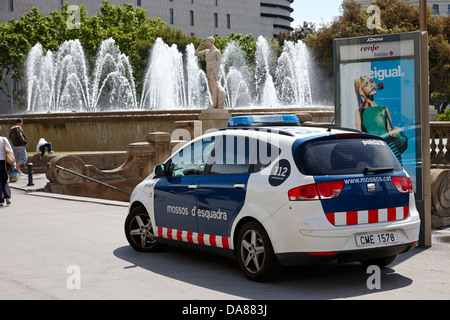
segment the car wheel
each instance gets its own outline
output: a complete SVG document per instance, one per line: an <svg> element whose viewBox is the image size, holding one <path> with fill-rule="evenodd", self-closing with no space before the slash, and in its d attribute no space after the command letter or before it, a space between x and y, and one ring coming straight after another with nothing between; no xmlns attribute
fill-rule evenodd
<svg viewBox="0 0 450 320"><path fill-rule="evenodd" d="M262 226L255 222L248 222L241 229L238 236L238 244L236 247L236 254L239 266L250 280L255 281L266 281L274 279L279 273L281 267L275 256L270 240L266 232Z"/></svg>
<svg viewBox="0 0 450 320"><path fill-rule="evenodd" d="M396 256L397 255L392 255L394 256L390 256L376 259L367 260L363 260L359 262L364 266L367 267L371 265L376 265L382 268L390 264L395 260Z"/></svg>
<svg viewBox="0 0 450 320"><path fill-rule="evenodd" d="M154 235L152 222L145 208L141 206L132 209L126 218L124 228L126 237L129 243L136 251L143 252L155 252L161 249L165 246L157 242L156 238Z"/></svg>

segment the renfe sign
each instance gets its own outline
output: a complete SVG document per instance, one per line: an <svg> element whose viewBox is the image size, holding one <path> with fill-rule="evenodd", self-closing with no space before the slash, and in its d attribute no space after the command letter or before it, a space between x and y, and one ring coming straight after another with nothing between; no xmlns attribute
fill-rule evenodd
<svg viewBox="0 0 450 320"><path fill-rule="evenodd" d="M343 60L370 59L386 58L406 56L414 56L414 40L407 40L400 42L388 43L379 41L385 41L386 36L383 37L373 38L368 38L366 43L340 46L340 58ZM374 41L378 41L375 44Z"/></svg>

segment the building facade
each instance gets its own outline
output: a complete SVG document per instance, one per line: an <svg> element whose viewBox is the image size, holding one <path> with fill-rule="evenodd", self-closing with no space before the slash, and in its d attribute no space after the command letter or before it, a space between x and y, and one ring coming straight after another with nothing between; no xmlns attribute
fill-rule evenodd
<svg viewBox="0 0 450 320"><path fill-rule="evenodd" d="M292 30L290 23L294 20L291 16L292 9L291 4L294 0L124 0L111 0L109 4L129 3L146 11L149 18L159 17L173 29L180 30L186 34L192 34L198 37L206 37L212 35L225 36L233 32L245 35L252 34L256 37L260 35L271 38L282 32ZM83 0L2 0L0 4L0 21L7 22L12 19L18 19L34 7L38 8L40 12L47 16L51 11L61 10L64 2L77 6L84 4L90 17L95 15L104 1L94 0L89 1Z"/></svg>
<svg viewBox="0 0 450 320"><path fill-rule="evenodd" d="M431 7L432 8L432 12L435 16L436 15L446 16L450 14L450 1L448 0L427 0L427 5ZM356 2L358 2L362 4L363 8L365 8L373 2L373 0L356 0ZM404 1L417 5L419 5L420 0L404 0Z"/></svg>

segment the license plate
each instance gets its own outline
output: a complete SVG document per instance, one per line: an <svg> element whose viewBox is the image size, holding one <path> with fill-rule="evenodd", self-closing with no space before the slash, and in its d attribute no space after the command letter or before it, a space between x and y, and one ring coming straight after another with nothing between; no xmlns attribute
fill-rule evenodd
<svg viewBox="0 0 450 320"><path fill-rule="evenodd" d="M396 232L383 232L381 233L363 234L355 236L356 240L357 246L361 247L368 246L372 246L380 244L386 244L397 243L398 241L398 237Z"/></svg>

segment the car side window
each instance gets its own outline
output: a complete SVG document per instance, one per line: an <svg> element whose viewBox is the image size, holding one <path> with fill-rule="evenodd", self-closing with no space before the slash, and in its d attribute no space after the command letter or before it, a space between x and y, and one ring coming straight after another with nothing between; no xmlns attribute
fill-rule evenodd
<svg viewBox="0 0 450 320"><path fill-rule="evenodd" d="M250 161L252 153L252 145L249 138L240 136L225 135L220 137L220 142L218 138L216 147L214 149L214 155L210 171L210 174L242 174L250 172Z"/></svg>
<svg viewBox="0 0 450 320"><path fill-rule="evenodd" d="M215 141L214 137L206 138L196 142L192 143L187 146L182 148L171 160L169 164L169 172L171 172L171 176L174 177L194 175L199 175L204 174L204 170L213 149Z"/></svg>

